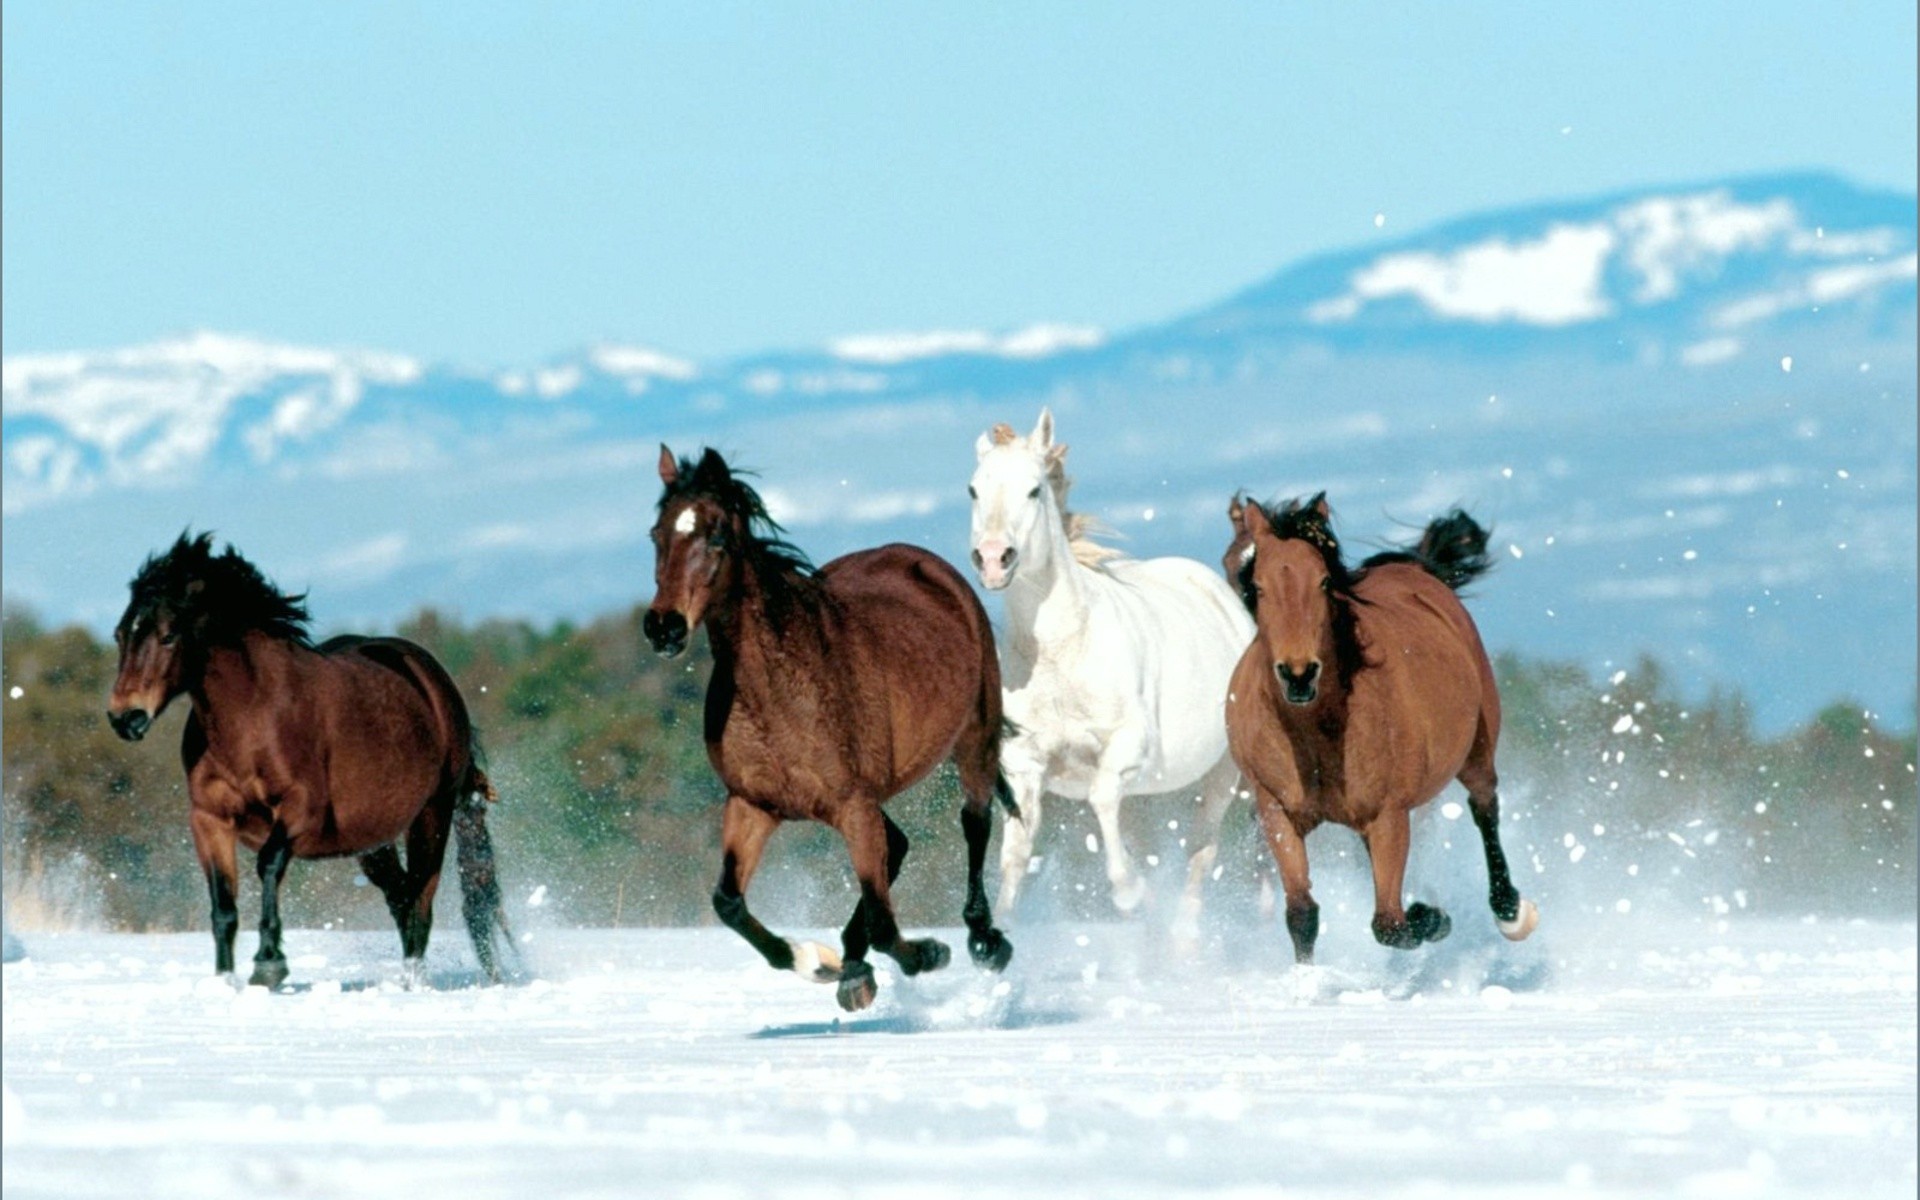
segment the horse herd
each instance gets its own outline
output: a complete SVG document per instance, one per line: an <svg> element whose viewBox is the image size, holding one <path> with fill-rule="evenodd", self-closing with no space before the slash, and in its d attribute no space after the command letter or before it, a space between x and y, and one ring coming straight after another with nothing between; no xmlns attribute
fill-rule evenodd
<svg viewBox="0 0 1920 1200"><path fill-rule="evenodd" d="M882 806L949 758L960 780L968 883L963 915L973 962L1000 971L1014 948L993 920L984 875L995 804L1005 811L997 908L1010 912L1028 872L1047 794L1086 799L1099 823L1115 907L1135 910L1148 891L1120 836L1122 797L1180 792L1199 801L1175 932L1195 929L1224 814L1236 794L1249 794L1279 873L1296 961L1311 962L1318 926L1304 839L1323 821L1350 826L1363 836L1375 880L1374 937L1402 949L1446 937L1451 920L1434 905L1402 902L1411 810L1460 780L1484 844L1494 921L1514 941L1531 934L1539 914L1515 889L1499 842L1496 755L1501 709L1488 657L1456 590L1488 569L1487 531L1458 509L1430 523L1415 544L1347 565L1324 496L1267 507L1236 494L1221 574L1187 558L1132 559L1095 539L1093 522L1067 509L1066 448L1044 410L1030 435L999 424L978 439L972 483L971 561L983 588L1004 595L1006 623L998 644L979 596L955 568L928 550L898 543L849 554L817 568L784 539L754 490L711 448L694 460L660 449L654 597L641 626L655 652L676 657L704 626L714 660L703 722L708 757L725 790L716 914L776 968L835 985L840 1006L855 1012L877 995L869 950L888 953L907 976L945 966L951 953L938 939L903 937L889 892L910 846ZM496 980L511 949L483 806L494 796L465 705L452 679L425 649L399 638L347 636L313 644L303 597L283 595L236 551L187 534L140 566L115 634L120 660L107 715L121 737L138 741L175 696L191 699L182 745L194 846L211 895L216 971L233 977L240 845L255 853L263 905L251 983L277 988L287 977L277 892L291 859L353 855L386 900L401 934L406 981L419 980L446 850L455 841L466 923L483 971ZM787 820L823 821L844 837L861 892L838 950L773 934L747 908L747 891L774 829Z"/></svg>

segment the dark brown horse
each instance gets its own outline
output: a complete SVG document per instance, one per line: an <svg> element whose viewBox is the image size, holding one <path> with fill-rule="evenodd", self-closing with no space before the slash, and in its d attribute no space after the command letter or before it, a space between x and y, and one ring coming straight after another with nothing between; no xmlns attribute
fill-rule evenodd
<svg viewBox="0 0 1920 1200"><path fill-rule="evenodd" d="M120 662L107 713L116 733L138 741L171 700L184 693L192 703L182 742L195 849L210 890L216 970L231 976L237 920L236 842L255 852L263 891L259 946L250 982L276 988L287 976L277 892L291 859L357 855L366 878L381 889L400 931L408 984L419 980L449 833L456 834L466 922L482 968L497 980L496 933L509 949L483 806L492 795L463 699L445 671L422 647L398 638L337 637L315 647L308 638L304 597L282 595L230 546L216 557L209 534L183 535L169 551L146 561L132 581L130 602L116 630ZM408 845L404 867L394 845L403 835Z"/></svg>
<svg viewBox="0 0 1920 1200"><path fill-rule="evenodd" d="M1456 777L1466 788L1490 874L1490 904L1501 932L1512 941L1527 937L1539 921L1536 908L1516 891L1498 837L1496 750L1502 712L1492 670L1475 626L1454 591L1490 568L1486 531L1459 509L1431 523L1413 548L1375 555L1353 571L1345 566L1323 494L1271 511L1235 500L1236 544L1227 555L1258 628L1233 677L1227 712L1231 752L1254 791L1256 808L1281 875L1296 961L1312 962L1319 910L1311 895L1305 838L1327 820L1358 830L1368 849L1375 885L1374 935L1382 944L1403 949L1446 937L1452 925L1444 911L1421 902L1403 906L1402 891L1409 846L1409 810L1427 802Z"/></svg>
<svg viewBox="0 0 1920 1200"><path fill-rule="evenodd" d="M966 798L960 817L968 852L968 892L964 913L974 962L997 971L1010 961L1012 944L994 927L982 880L994 796L1011 803L998 767L1002 688L988 616L956 570L927 550L896 544L849 554L815 570L797 550L780 539L757 494L710 448L696 464L661 447L658 471L664 487L653 532L657 592L642 625L654 650L671 658L686 649L693 626L705 625L715 662L704 711L708 755L727 792L722 827L723 863L712 901L718 916L777 968L838 985L838 1003L849 1012L867 1007L877 992L866 957L871 946L893 956L907 976L943 967L950 953L941 941L901 937L889 891L908 850L907 839L881 805L951 756ZM862 895L842 935L844 956L816 944L791 942L770 932L748 910L744 896L773 830L789 820L814 820L834 827L847 843Z"/></svg>

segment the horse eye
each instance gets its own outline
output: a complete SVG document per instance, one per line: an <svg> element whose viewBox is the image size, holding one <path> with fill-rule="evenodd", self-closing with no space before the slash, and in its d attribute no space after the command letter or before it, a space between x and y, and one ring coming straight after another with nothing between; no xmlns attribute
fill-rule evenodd
<svg viewBox="0 0 1920 1200"><path fill-rule="evenodd" d="M969 485L967 489L967 493L970 499L977 500L978 497L976 488L972 485Z"/></svg>
<svg viewBox="0 0 1920 1200"><path fill-rule="evenodd" d="M178 640L178 635L176 631L170 629L159 637L159 641L162 646L170 646L175 644Z"/></svg>
<svg viewBox="0 0 1920 1200"><path fill-rule="evenodd" d="M1323 577L1320 584L1322 592L1330 593L1332 589L1331 577Z"/></svg>
<svg viewBox="0 0 1920 1200"><path fill-rule="evenodd" d="M709 548L716 549L724 549L726 545L726 538L723 532L716 531L707 538L706 543Z"/></svg>
<svg viewBox="0 0 1920 1200"><path fill-rule="evenodd" d="M1040 494L1040 487L1036 485L1035 487L1031 489L1028 495L1030 499L1037 499Z"/></svg>

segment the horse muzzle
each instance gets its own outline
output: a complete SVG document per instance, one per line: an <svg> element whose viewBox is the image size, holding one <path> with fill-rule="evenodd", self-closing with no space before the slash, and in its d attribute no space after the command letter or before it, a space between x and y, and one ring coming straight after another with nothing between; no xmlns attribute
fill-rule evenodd
<svg viewBox="0 0 1920 1200"><path fill-rule="evenodd" d="M1283 662L1275 662L1274 667L1275 674L1282 687L1283 695L1287 702L1296 706L1302 706L1312 703L1317 696L1317 683L1320 671L1320 662L1310 660L1298 673Z"/></svg>
<svg viewBox="0 0 1920 1200"><path fill-rule="evenodd" d="M643 618L642 625L643 634L656 654L669 659L676 658L686 650L689 641L690 627L687 618L677 611L662 611L650 609Z"/></svg>
<svg viewBox="0 0 1920 1200"><path fill-rule="evenodd" d="M971 559L983 586L989 590L1002 590L1009 584L1018 556L1017 549L1010 544L996 539L986 539L972 550Z"/></svg>
<svg viewBox="0 0 1920 1200"><path fill-rule="evenodd" d="M153 717L145 710L140 708L133 708L116 712L110 710L107 715L110 724L116 734L124 740L131 742L136 742L142 739L151 726Z"/></svg>

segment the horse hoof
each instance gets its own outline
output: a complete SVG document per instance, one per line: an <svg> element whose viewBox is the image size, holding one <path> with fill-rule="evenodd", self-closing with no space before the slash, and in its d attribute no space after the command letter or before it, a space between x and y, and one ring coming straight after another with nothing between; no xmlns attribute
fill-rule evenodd
<svg viewBox="0 0 1920 1200"><path fill-rule="evenodd" d="M977 966L995 972L1003 971L1009 963L1013 955L1012 943L996 928L989 928L982 934L970 936L968 945L971 957Z"/></svg>
<svg viewBox="0 0 1920 1200"><path fill-rule="evenodd" d="M834 983L842 977L842 960L840 955L829 947L816 942L788 942L793 956L792 970L802 978L815 983Z"/></svg>
<svg viewBox="0 0 1920 1200"><path fill-rule="evenodd" d="M1507 940L1518 942L1524 940L1538 927L1539 915L1536 905L1530 900L1522 899L1515 920L1509 921L1496 919L1497 928Z"/></svg>
<svg viewBox="0 0 1920 1200"><path fill-rule="evenodd" d="M1113 885L1112 902L1119 912L1126 915L1131 915L1138 911L1146 898L1148 889L1145 881L1136 875L1121 883Z"/></svg>
<svg viewBox="0 0 1920 1200"><path fill-rule="evenodd" d="M1431 943L1443 940L1451 931L1451 918L1441 909L1422 903L1416 903L1409 906L1406 913L1408 926L1416 943L1422 942Z"/></svg>
<svg viewBox="0 0 1920 1200"><path fill-rule="evenodd" d="M836 997L839 1007L850 1013L860 1011L870 1006L877 996L877 983L870 966L862 960L844 963Z"/></svg>
<svg viewBox="0 0 1920 1200"><path fill-rule="evenodd" d="M258 986L276 990L288 978L289 972L285 959L273 960L256 960L249 981L249 986Z"/></svg>
<svg viewBox="0 0 1920 1200"><path fill-rule="evenodd" d="M909 950L907 954L896 957L904 974L910 976L938 970L948 965L951 959L951 953L947 945L937 939L927 938L907 943L903 948Z"/></svg>

